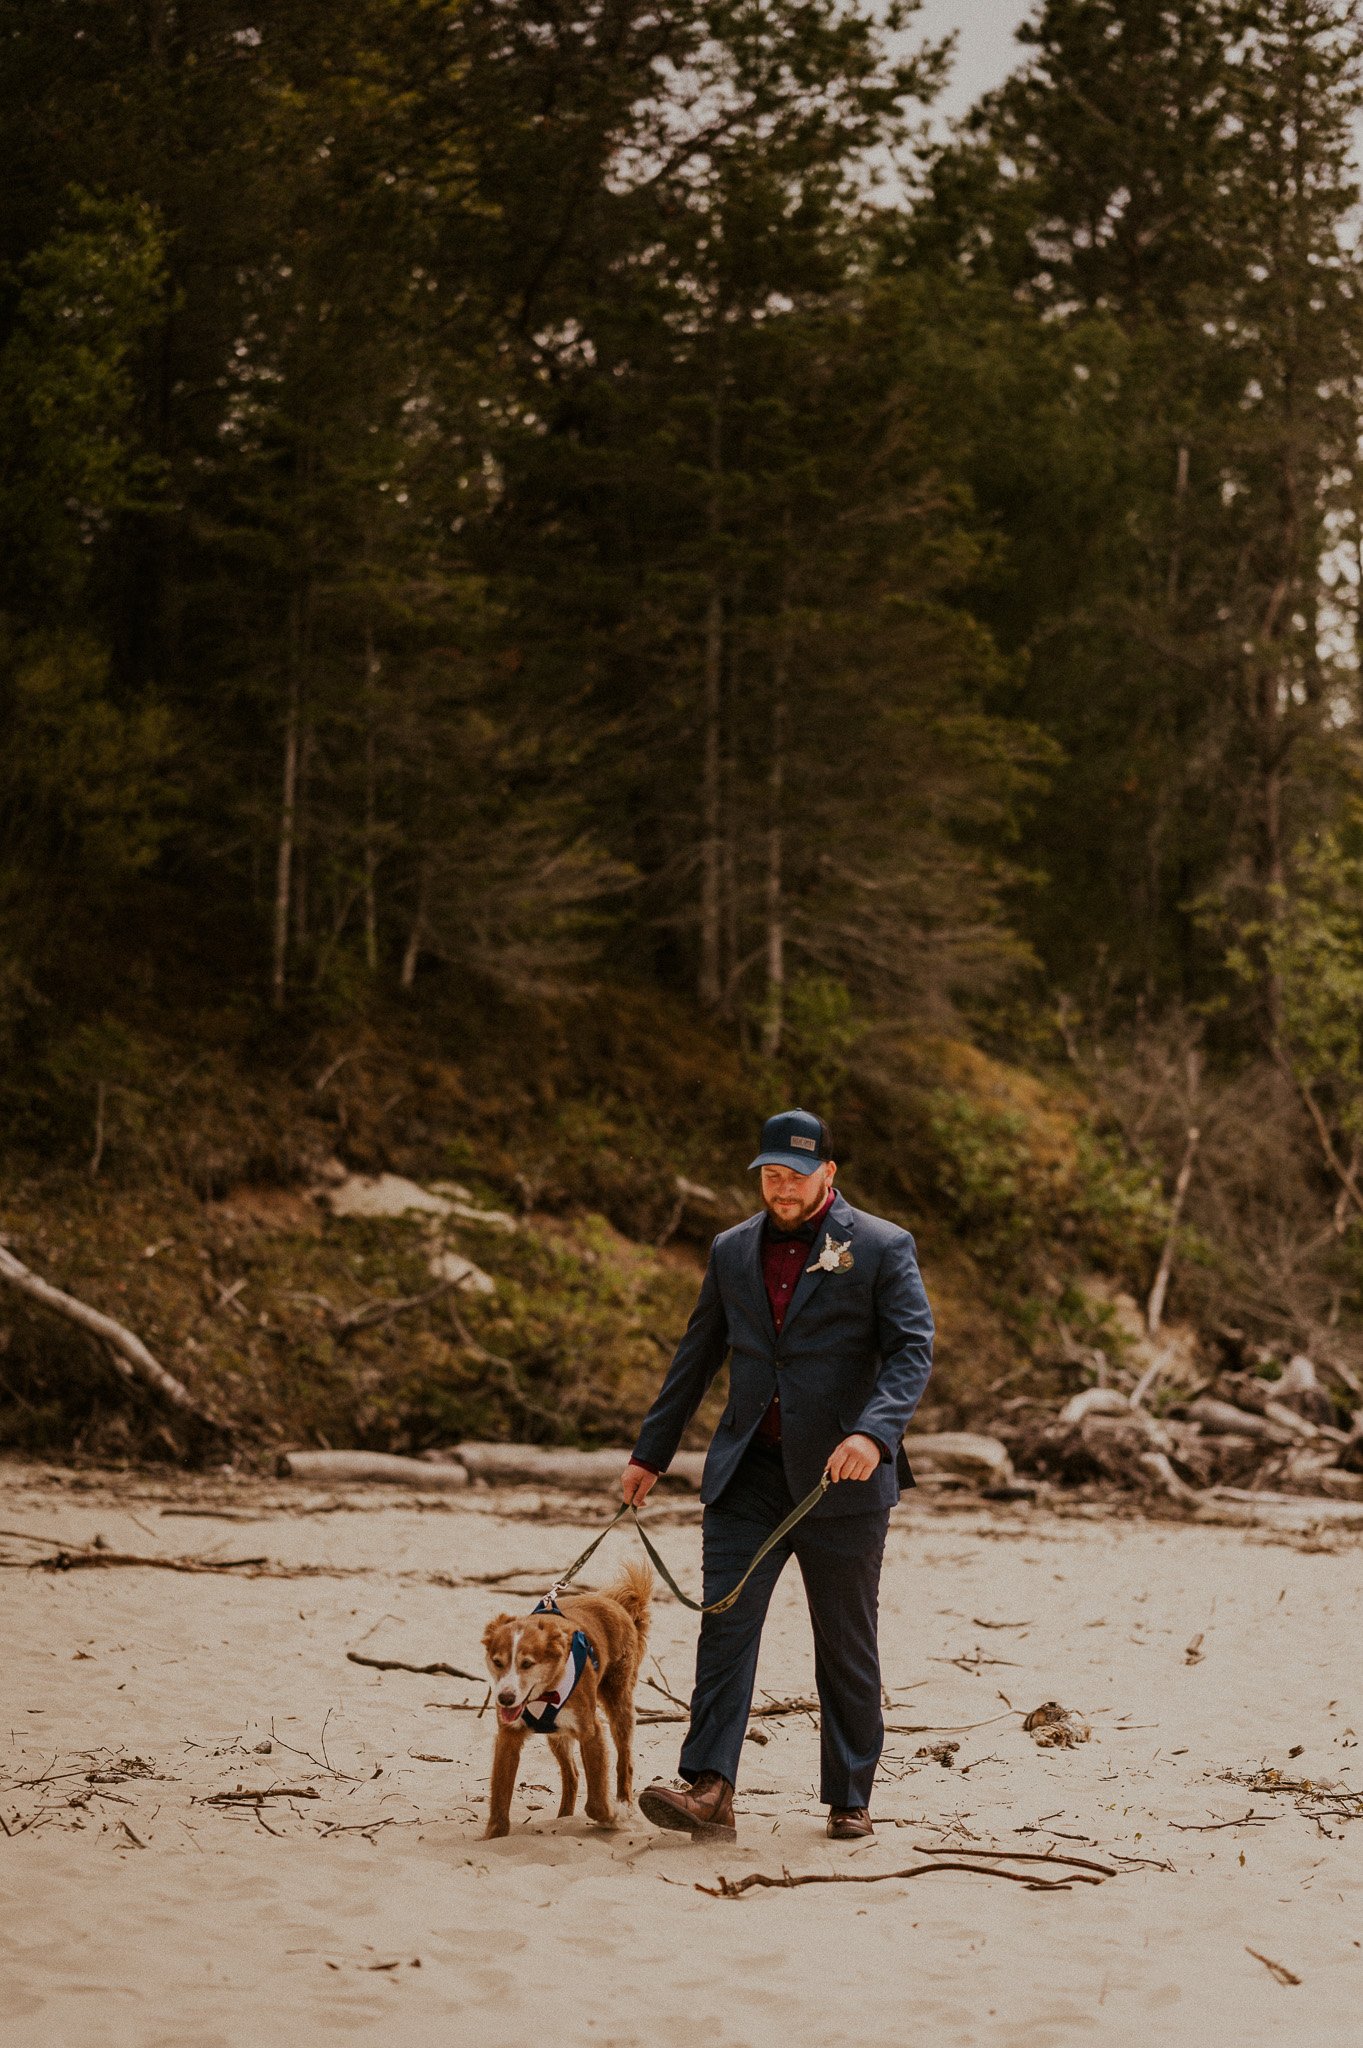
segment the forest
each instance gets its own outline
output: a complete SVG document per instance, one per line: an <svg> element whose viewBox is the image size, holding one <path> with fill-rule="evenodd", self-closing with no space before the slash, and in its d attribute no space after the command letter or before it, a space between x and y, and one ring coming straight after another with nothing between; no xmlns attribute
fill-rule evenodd
<svg viewBox="0 0 1363 2048"><path fill-rule="evenodd" d="M2 0L0 254L0 1246L127 1324L247 1443L422 1449L461 1434L620 1442L682 1329L707 1237L755 1204L742 1178L761 1116L796 1099L830 1116L849 1195L913 1227L941 1327L938 1425L1122 1377L1131 1320L1189 1331L1187 1384L1223 1366L1271 1379L1304 1353L1344 1411L1363 1394L1363 323L1358 166L1363 50L1356 0L1039 0L1011 78L954 124L933 117L953 56L919 32L913 0L378 0ZM14 1292L0 1294L0 1442L98 1455L185 1453L180 1427L111 1372L103 1347ZM313 1193L361 1172L431 1183L486 1292L449 1282L430 1218L328 1217Z"/></svg>

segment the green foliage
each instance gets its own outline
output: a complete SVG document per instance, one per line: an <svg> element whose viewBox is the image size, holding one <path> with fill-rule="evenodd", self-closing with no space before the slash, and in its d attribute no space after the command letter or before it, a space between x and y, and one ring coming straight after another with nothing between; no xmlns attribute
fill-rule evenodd
<svg viewBox="0 0 1363 2048"><path fill-rule="evenodd" d="M1151 1174L1133 1164L1118 1143L1075 1120L1063 1149L1023 1109L1004 1110L957 1089L937 1088L926 1097L927 1124L934 1146L932 1171L935 1191L947 1204L959 1228L986 1259L1014 1267L1035 1266L1038 1254L1052 1259L1055 1235L1071 1241L1074 1252L1112 1270L1139 1270L1157 1250L1167 1224L1167 1206Z"/></svg>
<svg viewBox="0 0 1363 2048"><path fill-rule="evenodd" d="M992 1252L1015 1256L1035 1233L1039 1209L1045 1198L1044 1177L1037 1174L1028 1144L1026 1120L1021 1114L991 1111L952 1090L938 1089L928 1099L928 1126L937 1149L936 1176L938 1189L964 1227Z"/></svg>
<svg viewBox="0 0 1363 2048"><path fill-rule="evenodd" d="M49 977L73 946L85 950L91 933L151 870L179 819L180 793L174 720L152 692L121 696L110 685L108 653L88 634L49 632L0 647L0 712L10 739L0 758L0 1044L6 1024L38 1010L43 998L35 980ZM103 986L106 995L116 987L116 976Z"/></svg>
<svg viewBox="0 0 1363 2048"><path fill-rule="evenodd" d="M0 528L6 536L3 600L30 616L38 599L58 608L82 595L99 543L117 514L147 501L159 482L160 468L139 433L138 355L149 332L166 313L166 242L153 208L139 196L111 200L74 189L66 205L72 221L22 260L17 271L18 292L8 338L0 350Z"/></svg>
<svg viewBox="0 0 1363 2048"><path fill-rule="evenodd" d="M145 871L153 863L175 818L176 801L174 728L166 707L151 699L121 704L110 690L108 655L87 637L32 639L17 649L8 682L8 725L13 743L1 772L0 795L10 833L28 835L27 862L48 869L79 863L84 886L96 888Z"/></svg>
<svg viewBox="0 0 1363 2048"><path fill-rule="evenodd" d="M864 1037L866 1026L846 985L831 976L810 974L797 977L786 993L783 1065L792 1076L798 1076L798 1088L813 1101L832 1101L841 1092L858 1045Z"/></svg>
<svg viewBox="0 0 1363 2048"><path fill-rule="evenodd" d="M1273 901L1274 916L1263 926L1245 930L1230 959L1242 976L1255 973L1255 956L1259 952L1277 987L1282 1040L1301 1079L1327 1096L1341 1129L1353 1140L1363 1139L1363 808L1356 803L1344 829L1323 832L1315 844L1299 851L1290 883Z"/></svg>

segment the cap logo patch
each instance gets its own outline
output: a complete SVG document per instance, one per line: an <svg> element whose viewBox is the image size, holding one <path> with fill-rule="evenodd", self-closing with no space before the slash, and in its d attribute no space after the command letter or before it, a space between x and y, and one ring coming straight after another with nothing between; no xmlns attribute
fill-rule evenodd
<svg viewBox="0 0 1363 2048"><path fill-rule="evenodd" d="M792 1149L799 1149L810 1152L815 1152L817 1148L816 1140L808 1136L792 1135L789 1142Z"/></svg>

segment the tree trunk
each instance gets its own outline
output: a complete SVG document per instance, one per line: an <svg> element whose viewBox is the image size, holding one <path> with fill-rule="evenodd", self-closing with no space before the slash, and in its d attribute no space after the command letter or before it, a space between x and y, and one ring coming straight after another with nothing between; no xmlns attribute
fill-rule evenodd
<svg viewBox="0 0 1363 2048"><path fill-rule="evenodd" d="M366 965L371 973L377 972L379 957L376 882L378 860L377 843L376 742L374 688L380 670L375 648L372 624L367 623L365 657L365 745L364 790L363 892L364 939Z"/></svg>
<svg viewBox="0 0 1363 2048"><path fill-rule="evenodd" d="M399 986L406 993L413 988L428 916L430 883L430 861L423 860L419 873L416 906L400 969Z"/></svg>
<svg viewBox="0 0 1363 2048"><path fill-rule="evenodd" d="M1170 1208L1168 1228L1157 1271L1147 1303L1146 1321L1148 1334L1153 1338L1160 1330L1169 1283L1172 1273L1179 1226L1193 1172L1200 1131L1196 1125L1190 1125L1186 1133L1184 1154L1177 1177ZM1141 1392L1146 1391L1146 1381L1142 1380Z"/></svg>
<svg viewBox="0 0 1363 2048"><path fill-rule="evenodd" d="M702 777L702 820L699 999L705 1009L717 1010L721 996L721 738L723 607L716 575L707 606L704 658Z"/></svg>
<svg viewBox="0 0 1363 2048"><path fill-rule="evenodd" d="M1187 444L1180 444L1177 450L1174 498L1173 529L1167 575L1166 602L1171 613L1177 602L1180 585L1185 509L1189 479L1190 453Z"/></svg>
<svg viewBox="0 0 1363 2048"><path fill-rule="evenodd" d="M708 524L711 545L710 586L706 610L703 653L702 828L701 865L699 999L703 1008L718 1010L722 996L721 946L722 834L722 671L724 644L724 611L718 552L722 523L720 496L722 449L722 420L723 372L722 359L712 409L710 448L710 490Z"/></svg>
<svg viewBox="0 0 1363 2048"><path fill-rule="evenodd" d="M737 689L733 672L731 647L726 697L725 741L721 765L720 866L721 992L720 1015L728 1021L733 1018L740 976L742 972L737 827L739 810L738 787L737 736L733 728Z"/></svg>
<svg viewBox="0 0 1363 2048"><path fill-rule="evenodd" d="M296 785L293 872L293 936L296 953L301 954L307 945L310 927L310 812L309 801L315 734L305 712L300 717Z"/></svg>
<svg viewBox="0 0 1363 2048"><path fill-rule="evenodd" d="M299 600L296 594L291 609L289 680L285 725L282 788L275 891L272 981L272 997L275 1008L282 1008L285 1002L295 853L302 694Z"/></svg>
<svg viewBox="0 0 1363 2048"><path fill-rule="evenodd" d="M792 640L790 608L789 519L787 514L781 605L774 660L772 713L769 740L767 857L764 895L766 984L762 1050L768 1059L778 1055L783 1038L786 973L786 937L784 887L784 796L788 734L788 700Z"/></svg>

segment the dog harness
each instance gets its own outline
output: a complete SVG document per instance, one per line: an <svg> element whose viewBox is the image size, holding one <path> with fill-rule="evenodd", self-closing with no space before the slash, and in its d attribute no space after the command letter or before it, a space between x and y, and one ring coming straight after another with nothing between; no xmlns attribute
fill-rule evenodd
<svg viewBox="0 0 1363 2048"><path fill-rule="evenodd" d="M550 1734L554 1732L561 1711L578 1683L586 1663L590 1660L594 1670L599 1670L599 1660L595 1649L583 1630L575 1630L572 1637L568 1662L563 1678L557 1687L537 1699L534 1711L528 1704L520 1717L535 1732ZM562 1614L552 1591L531 1612Z"/></svg>

